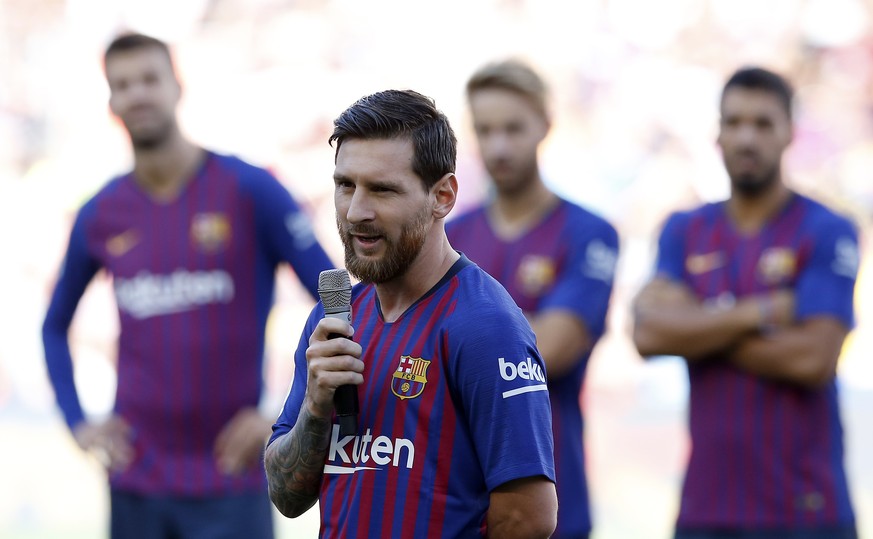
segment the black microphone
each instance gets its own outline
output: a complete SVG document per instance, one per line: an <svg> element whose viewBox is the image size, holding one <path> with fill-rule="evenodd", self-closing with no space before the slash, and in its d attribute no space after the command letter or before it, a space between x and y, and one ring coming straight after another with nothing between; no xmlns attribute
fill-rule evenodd
<svg viewBox="0 0 873 539"><path fill-rule="evenodd" d="M318 287L318 293L323 304L326 318L335 318L343 320L350 324L352 320L351 303L351 284L348 272L344 269L332 269L323 271L319 274ZM339 436L345 436L357 435L357 417L359 410L357 391L356 385L348 384L337 387L334 396L335 409L339 422ZM344 335L332 333L328 338L345 338Z"/></svg>

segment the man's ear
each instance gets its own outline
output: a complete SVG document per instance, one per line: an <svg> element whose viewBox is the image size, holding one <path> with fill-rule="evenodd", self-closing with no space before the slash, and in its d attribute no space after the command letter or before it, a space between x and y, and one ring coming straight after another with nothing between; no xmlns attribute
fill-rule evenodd
<svg viewBox="0 0 873 539"><path fill-rule="evenodd" d="M430 191L433 197L433 206L432 211L435 219L443 219L448 215L454 206L457 199L458 182L454 173L447 173L432 186Z"/></svg>

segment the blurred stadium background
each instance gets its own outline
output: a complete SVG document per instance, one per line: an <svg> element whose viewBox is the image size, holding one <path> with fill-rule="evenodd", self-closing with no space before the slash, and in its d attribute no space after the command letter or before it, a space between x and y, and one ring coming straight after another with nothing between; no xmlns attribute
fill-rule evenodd
<svg viewBox="0 0 873 539"><path fill-rule="evenodd" d="M128 168L131 158L125 133L109 114L101 64L102 49L117 31L132 28L170 41L186 88L180 112L185 130L196 142L270 167L309 208L325 246L341 261L331 199L332 150L326 142L333 117L360 96L390 87L415 89L431 96L454 123L460 139L461 207L476 201L486 190L465 112L463 86L468 75L485 61L511 56L528 59L552 82L555 126L542 157L549 184L561 194L610 218L621 232L623 250L608 333L594 354L585 391L596 539L667 539L671 532L687 444L685 430L686 380L681 362L675 358L643 363L628 341L628 302L651 269L654 235L667 211L728 194L715 142L719 90L726 75L742 64L757 63L784 72L798 89L796 139L786 163L790 185L851 213L864 230L864 259L857 289L858 326L846 345L840 366L850 476L862 537L873 537L873 361L873 304L870 231L873 212L873 0L445 0L438 2L379 0L0 0L0 415L0 537L13 539L105 537L107 501L104 475L97 462L78 451L59 417L45 373L39 327L76 208L112 175ZM102 277L91 286L78 312L72 339L82 397L88 413L99 416L110 410L114 389L114 339L117 329L108 280ZM293 351L310 302L290 275L284 275L269 328L268 389L278 403L287 391ZM277 516L279 538L315 538L318 518L314 510L294 522Z"/></svg>

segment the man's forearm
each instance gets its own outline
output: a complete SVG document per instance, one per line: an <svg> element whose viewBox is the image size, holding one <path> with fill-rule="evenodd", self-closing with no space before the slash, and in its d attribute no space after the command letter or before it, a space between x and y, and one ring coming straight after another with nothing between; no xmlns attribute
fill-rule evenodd
<svg viewBox="0 0 873 539"><path fill-rule="evenodd" d="M839 320L827 318L817 318L789 328L778 329L769 335L748 337L732 350L729 359L732 364L756 376L777 380L815 389L820 388L832 380L835 375L838 359L848 330Z"/></svg>
<svg viewBox="0 0 873 539"><path fill-rule="evenodd" d="M299 516L307 510L317 501L322 480L326 455L329 445L331 424L330 420L312 416L304 407L294 428L287 434L274 441L267 449L265 457L265 469L268 480L270 497L277 508L283 515L293 518Z"/></svg>

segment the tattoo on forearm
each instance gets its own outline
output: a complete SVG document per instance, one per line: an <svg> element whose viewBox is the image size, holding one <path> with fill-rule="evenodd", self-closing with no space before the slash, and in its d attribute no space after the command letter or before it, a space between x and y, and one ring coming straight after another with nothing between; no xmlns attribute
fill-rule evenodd
<svg viewBox="0 0 873 539"><path fill-rule="evenodd" d="M282 514L289 516L298 516L311 507L318 498L323 475L325 459L329 444L330 420L314 417L303 409L297 423L289 434L275 441L268 451L265 460L265 468L269 485L270 497Z"/></svg>

